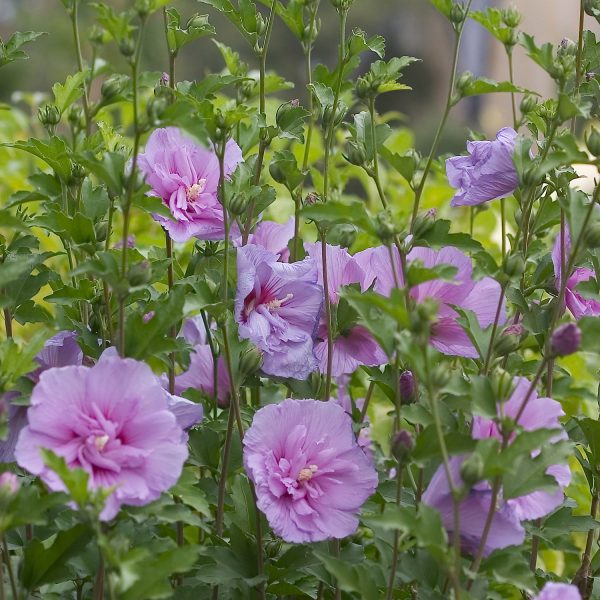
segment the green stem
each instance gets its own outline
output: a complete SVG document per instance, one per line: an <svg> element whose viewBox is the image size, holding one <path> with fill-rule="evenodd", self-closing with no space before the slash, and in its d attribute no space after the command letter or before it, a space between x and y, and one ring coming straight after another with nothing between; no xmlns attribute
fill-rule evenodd
<svg viewBox="0 0 600 600"><path fill-rule="evenodd" d="M333 356L333 337L331 311L331 301L329 295L329 288L327 258L327 250L326 235L324 231L319 230L321 241L321 254L323 278L324 299L326 328L327 332L327 360L325 386L325 392L324 399L329 400L331 396L332 364Z"/></svg>
<svg viewBox="0 0 600 600"><path fill-rule="evenodd" d="M2 553L4 554L6 567L9 578L12 595L15 600L18 598L16 581L11 562L7 544L5 537L1 536ZM2 573L0 568L0 580L2 577Z"/></svg>
<svg viewBox="0 0 600 600"><path fill-rule="evenodd" d="M417 216L422 195L424 190L425 184L431 169L434 158L437 153L442 134L444 129L450 112L453 105L453 98L455 86L460 46L465 23L466 23L472 0L469 0L466 9L466 15L465 19L458 30L456 31L451 72L445 107L432 144L420 182L416 189L411 221L411 233L413 230L414 224Z"/></svg>
<svg viewBox="0 0 600 600"><path fill-rule="evenodd" d="M509 73L509 79L510 83L514 85L513 55L513 49L509 46L504 46L507 54ZM516 132L518 130L519 124L517 119L517 115L515 93L511 91L511 101L513 120L513 125Z"/></svg>
<svg viewBox="0 0 600 600"><path fill-rule="evenodd" d="M579 24L578 33L578 43L576 61L575 88L575 93L578 97L581 83L581 73L583 53L583 38L585 14L584 5L584 0L580 0ZM576 116L573 116L571 123L571 133L574 133L576 122Z"/></svg>
<svg viewBox="0 0 600 600"><path fill-rule="evenodd" d="M76 52L78 69L81 73L84 70L78 23L78 9L79 1L77 0L73 4L71 15L71 20ZM86 128L86 136L89 136L91 132L91 118L87 85L84 81L82 85L83 95L82 100L85 118Z"/></svg>
<svg viewBox="0 0 600 600"><path fill-rule="evenodd" d="M482 374L487 374L489 369L491 360L493 355L493 348L501 313L506 291L507 283L501 285L501 292L498 303L493 324L488 347L484 363L482 369Z"/></svg>

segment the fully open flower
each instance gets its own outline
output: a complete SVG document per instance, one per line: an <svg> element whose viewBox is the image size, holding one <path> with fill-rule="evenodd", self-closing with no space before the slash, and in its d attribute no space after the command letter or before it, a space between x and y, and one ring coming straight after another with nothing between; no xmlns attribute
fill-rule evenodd
<svg viewBox="0 0 600 600"><path fill-rule="evenodd" d="M428 269L445 264L456 267L457 272L452 281L433 279L417 285L411 288L410 295L418 303L430 298L439 304L436 320L432 328L430 342L438 351L448 355L456 355L471 358L478 358L479 354L469 337L457 320L458 316L452 305L474 312L482 329L494 323L501 297L501 288L498 282L488 276L473 282L471 259L454 247L446 247L438 251L422 247L416 247L407 256L407 262L419 261ZM388 296L395 284L388 248L381 246L357 254L356 259L364 269L363 290L373 285L374 291ZM404 285L404 279L401 270L397 249L393 249L397 279L400 285ZM500 310L498 324L504 324L506 317L506 308L503 300Z"/></svg>
<svg viewBox="0 0 600 600"><path fill-rule="evenodd" d="M353 372L361 365L375 366L387 363L387 358L385 353L366 328L360 325L353 325L344 330L335 332L333 343L332 368L332 376L336 377ZM340 299L340 291L343 286L355 283L360 283L364 280L365 274L359 263L345 249L327 244L326 250L329 299L332 305L338 304ZM315 345L315 353L318 359L321 372L327 372L328 353L327 326L325 317L323 314L317 333L317 341ZM318 265L319 273L319 283L323 284L322 252L321 243L305 244L305 249Z"/></svg>
<svg viewBox="0 0 600 600"><path fill-rule="evenodd" d="M279 260L283 262L288 262L290 254L288 248L288 244L294 236L294 220L291 216L287 222L282 224L272 221L262 221L257 225L254 233L249 236L248 243L260 246L269 251L279 256Z"/></svg>
<svg viewBox="0 0 600 600"><path fill-rule="evenodd" d="M219 240L224 238L223 210L217 196L220 173L219 162L214 152L199 145L183 135L179 129L171 127L155 130L149 137L145 150L138 158L139 167L152 190L147 194L161 198L171 213L172 219L158 215L153 216L170 234L174 241L183 242L192 237L208 240ZM228 140L226 147L224 161L224 173L227 178L242 160L241 148L232 140Z"/></svg>
<svg viewBox="0 0 600 600"><path fill-rule="evenodd" d="M239 325L240 337L251 340L264 354L263 371L268 374L299 379L304 379L318 366L313 351L314 337L322 302L322 288L317 282L317 268L315 262L309 258L291 264L278 262L278 256L255 245L247 245L238 249L237 258L238 279L235 306L235 318Z"/></svg>
<svg viewBox="0 0 600 600"><path fill-rule="evenodd" d="M286 541L295 543L314 542L330 538L343 538L353 533L359 525L357 515L362 505L375 490L377 485L377 474L370 461L357 443L352 428L352 421L340 405L335 402L288 399L277 405L269 405L256 412L252 425L244 437L244 463L247 473L255 485L258 508L265 513L274 532Z"/></svg>
<svg viewBox="0 0 600 600"><path fill-rule="evenodd" d="M529 392L531 385L529 381L522 377L516 377L514 381L515 387L509 399L498 407L498 414L514 419L519 416L518 425L527 431L533 431L541 428L561 430L556 437L556 441L567 437L559 420L564 414L561 405L556 401L550 398L538 396L535 390ZM537 491L508 501L520 520L532 520L547 515L561 505L564 499L563 489L570 484L571 477L570 470L566 464L551 465L546 472L557 480L557 488L555 492ZM503 439L495 421L476 415L473 420L472 436L478 439L493 437ZM525 400L524 408L520 410Z"/></svg>
<svg viewBox="0 0 600 600"><path fill-rule="evenodd" d="M493 141L469 141L467 145L468 155L449 158L446 162L446 171L449 182L457 191L451 202L451 206L471 206L478 205L490 200L509 196L518 186L519 180L512 158L517 136L517 132L511 128L507 127L500 130Z"/></svg>
<svg viewBox="0 0 600 600"><path fill-rule="evenodd" d="M600 316L600 301L593 299L584 297L582 293L577 290L577 286L581 283L593 279L596 275L592 269L585 267L575 267L566 282L564 297L564 303L575 319L580 319L587 316ZM560 231L555 240L552 252L552 259L554 268L555 280L555 285L558 291L561 285L562 267L561 247L564 246L564 255L565 267L571 252L571 238L569 228L565 226L564 233L564 239Z"/></svg>
<svg viewBox="0 0 600 600"><path fill-rule="evenodd" d="M94 367L72 366L51 369L43 373L33 391L28 415L28 426L21 431L15 452L18 465L41 478L52 491L65 490L62 481L43 461L41 449L46 448L63 457L70 468L84 468L90 475L89 484L91 488L114 488L101 514L103 520L113 519L122 504L144 505L154 500L177 482L188 453L182 429L177 423L175 415L169 410L167 396L158 379L146 364L130 359L123 359L109 354L102 357Z"/></svg>

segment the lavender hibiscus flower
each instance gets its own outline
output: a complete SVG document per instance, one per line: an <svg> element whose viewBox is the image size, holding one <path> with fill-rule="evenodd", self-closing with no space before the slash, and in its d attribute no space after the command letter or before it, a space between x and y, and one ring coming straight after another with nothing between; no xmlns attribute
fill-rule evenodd
<svg viewBox="0 0 600 600"><path fill-rule="evenodd" d="M352 428L352 421L340 405L335 402L288 399L277 405L268 405L257 412L243 440L245 469L255 486L258 506L265 514L274 532L288 542L297 543L314 542L332 538L343 538L353 533L358 527L357 515L362 505L375 490L378 482L377 474L371 462L357 443Z"/></svg>
<svg viewBox="0 0 600 600"><path fill-rule="evenodd" d="M40 450L46 448L63 457L70 468L81 468L89 472L89 488L114 488L100 516L104 520L112 519L123 504L144 505L154 500L176 483L188 454L185 435L168 406L168 397L158 379L145 363L104 354L94 367L72 366L49 369L43 373L33 391L28 415L28 425L20 433L15 453L19 466L40 477L52 491L64 491L64 485L58 476L45 465Z"/></svg>
<svg viewBox="0 0 600 600"><path fill-rule="evenodd" d="M446 169L449 182L457 191L451 202L451 206L471 206L478 205L490 200L509 196L516 188L519 182L517 173L512 159L517 133L514 129L507 127L500 130L493 141L471 141L467 143L468 156L458 156L450 158L446 161Z"/></svg>
<svg viewBox="0 0 600 600"><path fill-rule="evenodd" d="M260 246L269 251L279 256L279 260L283 262L288 262L290 254L288 248L288 244L294 235L294 220L291 216L286 223L282 224L272 221L261 221L257 226L254 233L249 236L248 243Z"/></svg>
<svg viewBox="0 0 600 600"><path fill-rule="evenodd" d="M359 325L354 325L346 331L337 331L333 341L332 376L336 377L353 372L361 365L375 366L387 363L387 358L384 352L366 328ZM365 274L359 263L344 249L338 246L327 245L327 269L329 298L332 305L338 304L340 299L340 291L343 286L363 282ZM318 359L321 372L326 373L328 359L327 326L323 314L317 333L317 341L315 345L315 353ZM323 276L321 243L305 244L305 249L318 265L319 273L319 284L323 284Z"/></svg>
<svg viewBox="0 0 600 600"><path fill-rule="evenodd" d="M161 198L172 214L172 219L157 215L153 216L169 233L176 242L184 242L192 237L208 240L219 240L224 238L223 210L217 196L220 173L218 160L214 152L202 147L183 135L179 129L171 127L154 130L149 138L144 152L138 156L139 167L152 189L148 194ZM233 140L229 140L226 147L224 165L225 176L229 177L239 163L243 161L241 150Z"/></svg>
<svg viewBox="0 0 600 600"><path fill-rule="evenodd" d="M564 301L566 306L573 316L577 320L587 316L600 316L600 301L593 299L586 298L577 290L577 286L581 283L593 279L596 275L594 271L586 267L575 267L566 282L564 297ZM555 280L555 285L558 291L561 284L562 271L561 258L561 235L560 231L555 240L552 252L552 259L554 268ZM568 261L571 250L571 238L569 228L565 226L564 235L564 250L565 262Z"/></svg>
<svg viewBox="0 0 600 600"><path fill-rule="evenodd" d="M311 257L291 264L278 262L278 256L256 245L247 245L238 249L237 264L238 279L235 306L235 318L239 325L240 337L251 340L264 354L263 371L270 375L304 379L318 366L313 352L314 336L322 305L322 289L317 280L317 267Z"/></svg>
<svg viewBox="0 0 600 600"><path fill-rule="evenodd" d="M456 248L447 247L437 251L422 247L416 247L407 256L407 262L419 261L427 268L431 269L439 265L446 264L458 268L453 281L433 279L412 287L409 293L418 304L429 298L438 302L439 306L436 320L432 328L430 340L431 345L444 354L461 356L469 358L479 358L479 354L469 337L457 320L458 315L452 306L457 306L474 312L482 328L489 327L494 321L501 296L501 288L498 282L488 276L473 282L471 259ZM381 246L357 254L355 258L365 271L361 286L366 289L372 286L375 291L388 296L395 284L388 248ZM397 250L393 249L397 277L400 285L405 285ZM500 312L498 324L504 324L506 317L506 307L503 301Z"/></svg>
<svg viewBox="0 0 600 600"><path fill-rule="evenodd" d="M578 589L575 585L561 583L547 582L539 594L533 600L581 600L581 595Z"/></svg>

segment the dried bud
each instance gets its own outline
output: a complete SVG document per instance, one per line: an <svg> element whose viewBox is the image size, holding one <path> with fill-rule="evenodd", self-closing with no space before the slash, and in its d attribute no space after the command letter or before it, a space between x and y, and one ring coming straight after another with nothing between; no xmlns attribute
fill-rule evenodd
<svg viewBox="0 0 600 600"><path fill-rule="evenodd" d="M131 286L135 287L147 284L150 281L152 273L151 265L148 260L144 260L134 264L129 269L127 275L127 279Z"/></svg>
<svg viewBox="0 0 600 600"><path fill-rule="evenodd" d="M560 43L557 52L557 56L576 56L577 52L577 44L568 38L563 38Z"/></svg>
<svg viewBox="0 0 600 600"><path fill-rule="evenodd" d="M552 333L551 342L551 351L554 356L565 356L573 354L579 350L581 343L581 331L575 323L567 323L560 326Z"/></svg>
<svg viewBox="0 0 600 600"><path fill-rule="evenodd" d="M404 405L410 404L415 401L416 384L415 380L414 375L411 371L407 370L402 372L399 378L399 390L401 403Z"/></svg>
<svg viewBox="0 0 600 600"><path fill-rule="evenodd" d="M20 487L20 483L18 477L14 473L6 471L7 472L0 473L0 495L11 496L15 496L18 492Z"/></svg>
<svg viewBox="0 0 600 600"><path fill-rule="evenodd" d="M414 447L414 440L412 434L408 431L404 429L401 429L393 435L391 443L391 452L398 462L398 463L403 464L410 456Z"/></svg>
<svg viewBox="0 0 600 600"><path fill-rule="evenodd" d="M50 104L46 104L38 109L38 118L41 123L46 127L53 127L57 125L60 121L61 115L59 109L54 105Z"/></svg>
<svg viewBox="0 0 600 600"><path fill-rule="evenodd" d="M600 157L600 131L594 127L587 136L585 140L588 149L592 155L596 157Z"/></svg>
<svg viewBox="0 0 600 600"><path fill-rule="evenodd" d="M461 465L460 470L460 474L463 481L467 486L471 487L482 480L484 468L483 460L479 454L474 453L465 459Z"/></svg>
<svg viewBox="0 0 600 600"><path fill-rule="evenodd" d="M315 192L309 192L306 196L304 200L304 205L307 206L313 205L321 202L322 200L320 196L320 195Z"/></svg>

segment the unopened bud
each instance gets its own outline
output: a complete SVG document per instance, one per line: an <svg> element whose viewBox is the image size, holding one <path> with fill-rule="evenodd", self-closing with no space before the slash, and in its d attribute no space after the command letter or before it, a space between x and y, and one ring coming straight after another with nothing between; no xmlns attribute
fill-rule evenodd
<svg viewBox="0 0 600 600"><path fill-rule="evenodd" d="M108 229L108 225L106 221L101 221L94 226L96 241L100 242L104 242L106 240Z"/></svg>
<svg viewBox="0 0 600 600"><path fill-rule="evenodd" d="M228 201L228 208L230 213L234 215L241 215L245 213L247 209L248 205L248 197L244 194L236 194Z"/></svg>
<svg viewBox="0 0 600 600"><path fill-rule="evenodd" d="M505 25L510 28L514 28L518 27L521 22L522 17L520 13L513 7L505 9L501 11L502 20Z"/></svg>
<svg viewBox="0 0 600 600"><path fill-rule="evenodd" d="M458 79L456 85L457 92L462 95L470 84L473 82L474 78L473 74L468 71L461 73Z"/></svg>
<svg viewBox="0 0 600 600"><path fill-rule="evenodd" d="M282 542L277 539L267 542L265 545L265 554L267 558L273 559L277 557L280 551L282 546Z"/></svg>
<svg viewBox="0 0 600 600"><path fill-rule="evenodd" d="M405 429L401 429L393 435L391 443L391 452L394 457L399 463L403 464L410 456L414 447L414 439L411 433Z"/></svg>
<svg viewBox="0 0 600 600"><path fill-rule="evenodd" d="M169 74L165 72L163 72L160 77L159 80L159 85L165 86L169 86L170 81Z"/></svg>
<svg viewBox="0 0 600 600"><path fill-rule="evenodd" d="M525 262L521 254L512 254L507 256L504 262L504 272L511 278L520 276L524 272L525 266Z"/></svg>
<svg viewBox="0 0 600 600"><path fill-rule="evenodd" d="M399 386L400 400L403 405L411 404L415 400L416 394L416 384L414 375L410 369L402 372L399 378Z"/></svg>
<svg viewBox="0 0 600 600"><path fill-rule="evenodd" d="M432 208L424 213L418 214L414 221L413 228L413 233L415 238L419 238L425 235L434 226L437 213L436 209Z"/></svg>
<svg viewBox="0 0 600 600"><path fill-rule="evenodd" d="M554 356L565 356L570 355L578 351L580 347L582 334L578 326L574 323L567 323L560 326L552 333L551 342L551 351Z"/></svg>
<svg viewBox="0 0 600 600"><path fill-rule="evenodd" d="M344 156L348 162L352 164L357 166L361 166L365 164L366 158L366 151L363 145L357 143L353 141L349 141L347 145L347 149Z"/></svg>
<svg viewBox="0 0 600 600"><path fill-rule="evenodd" d="M83 110L79 105L75 104L68 109L67 119L70 125L75 129L82 129L85 125L85 118Z"/></svg>
<svg viewBox="0 0 600 600"><path fill-rule="evenodd" d="M462 24L466 17L467 11L464 5L460 2L455 2L450 11L449 18L452 23L456 26Z"/></svg>
<svg viewBox="0 0 600 600"><path fill-rule="evenodd" d="M371 91L371 87L368 81L364 77L360 77L357 81L355 88L356 94L359 99L364 99L368 97Z"/></svg>
<svg viewBox="0 0 600 600"><path fill-rule="evenodd" d="M132 57L135 51L135 44L132 38L125 38L120 41L119 45L119 49L122 55L126 57Z"/></svg>
<svg viewBox="0 0 600 600"><path fill-rule="evenodd" d="M142 318L143 323L146 324L150 322L154 317L155 315L155 311L150 311L146 313L145 313Z"/></svg>
<svg viewBox="0 0 600 600"><path fill-rule="evenodd" d="M531 112L535 109L537 105L537 101L535 97L531 95L525 95L522 99L520 105L520 109L523 114L527 114Z"/></svg>
<svg viewBox="0 0 600 600"><path fill-rule="evenodd" d="M135 5L134 3L134 8L140 18L144 19L149 15L151 6L150 5L150 0L136 0Z"/></svg>
<svg viewBox="0 0 600 600"><path fill-rule="evenodd" d="M376 218L376 227L378 236L384 244L391 242L396 232L391 213L387 210L379 212Z"/></svg>
<svg viewBox="0 0 600 600"><path fill-rule="evenodd" d="M125 86L127 80L126 76L116 74L108 78L102 83L101 88L101 94L103 99L107 100L112 98L116 96L122 92Z"/></svg>
<svg viewBox="0 0 600 600"><path fill-rule="evenodd" d="M587 147L591 154L596 157L600 157L600 131L594 127L587 136L585 140Z"/></svg>
<svg viewBox="0 0 600 600"><path fill-rule="evenodd" d="M59 109L55 105L51 104L47 104L38 109L38 118L41 123L46 127L53 127L57 125L60 121L61 115Z"/></svg>
<svg viewBox="0 0 600 600"><path fill-rule="evenodd" d="M585 73L585 78L587 82L591 81L591 80L596 78L597 74L596 72L590 71Z"/></svg>
<svg viewBox="0 0 600 600"><path fill-rule="evenodd" d="M357 235L357 229L354 225L348 224L344 224L339 226L339 232L338 237L339 245L344 248L350 248L354 243L356 239Z"/></svg>
<svg viewBox="0 0 600 600"><path fill-rule="evenodd" d="M483 461L480 455L476 453L472 454L463 461L460 468L460 475L463 481L467 486L471 487L483 479L484 466Z"/></svg>
<svg viewBox="0 0 600 600"><path fill-rule="evenodd" d="M322 200L320 196L320 195L315 192L309 192L306 196L304 200L304 205L307 206L313 205L321 202Z"/></svg>
<svg viewBox="0 0 600 600"><path fill-rule="evenodd" d="M263 354L257 347L252 346L241 354L239 364L239 370L242 377L244 378L256 372L261 367L263 360Z"/></svg>
<svg viewBox="0 0 600 600"><path fill-rule="evenodd" d="M168 102L167 98L163 96L149 98L146 108L148 119L153 123L160 121L165 111L168 106Z"/></svg>
<svg viewBox="0 0 600 600"><path fill-rule="evenodd" d="M0 495L11 496L16 495L20 487L20 483L18 477L14 473L6 471L7 472L0 473Z"/></svg>
<svg viewBox="0 0 600 600"><path fill-rule="evenodd" d="M521 324L513 324L505 329L502 333L496 340L494 346L494 354L497 356L505 356L516 351L519 347L521 342L521 338L525 330Z"/></svg>
<svg viewBox="0 0 600 600"><path fill-rule="evenodd" d="M135 287L147 284L151 280L152 270L149 261L144 260L134 264L128 269L127 278L131 286Z"/></svg>

